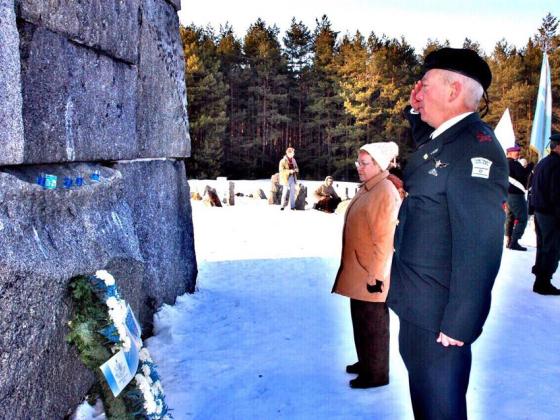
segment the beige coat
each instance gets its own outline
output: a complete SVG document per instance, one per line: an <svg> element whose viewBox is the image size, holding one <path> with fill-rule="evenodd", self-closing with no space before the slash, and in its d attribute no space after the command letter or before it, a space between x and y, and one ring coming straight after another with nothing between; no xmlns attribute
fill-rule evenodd
<svg viewBox="0 0 560 420"><path fill-rule="evenodd" d="M375 302L385 302L390 284L390 272L393 253L393 240L401 199L397 190L391 181L387 180L388 172L384 171L362 185L360 189L347 207L343 235L343 244L341 262L332 291L357 300ZM383 281L382 293L370 293L367 289L367 284L376 285L376 280Z"/></svg>
<svg viewBox="0 0 560 420"><path fill-rule="evenodd" d="M288 185L288 179L290 175L289 170L289 164L287 156L284 156L279 163L279 180L281 185ZM297 176L299 172L299 169L295 158L292 159L294 166L294 181L298 182L297 181Z"/></svg>

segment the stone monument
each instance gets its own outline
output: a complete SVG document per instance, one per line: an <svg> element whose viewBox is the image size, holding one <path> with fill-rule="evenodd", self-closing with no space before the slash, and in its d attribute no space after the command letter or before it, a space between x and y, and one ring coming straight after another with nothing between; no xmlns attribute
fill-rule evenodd
<svg viewBox="0 0 560 420"><path fill-rule="evenodd" d="M67 286L72 278L105 269L115 276L119 289L149 334L154 311L164 303L173 304L178 295L194 290L197 269L194 251L189 189L184 159L190 155L183 53L179 35L178 0L0 0L0 284L0 419L61 419L83 399L95 378L81 363L74 349L66 344L67 324L73 309Z"/></svg>

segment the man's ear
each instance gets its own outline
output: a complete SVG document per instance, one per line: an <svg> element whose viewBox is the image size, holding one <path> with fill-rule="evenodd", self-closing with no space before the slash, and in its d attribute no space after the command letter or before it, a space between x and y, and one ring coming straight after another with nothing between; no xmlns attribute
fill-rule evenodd
<svg viewBox="0 0 560 420"><path fill-rule="evenodd" d="M456 99L461 95L462 89L462 84L458 81L454 81L449 84L449 100L452 101Z"/></svg>

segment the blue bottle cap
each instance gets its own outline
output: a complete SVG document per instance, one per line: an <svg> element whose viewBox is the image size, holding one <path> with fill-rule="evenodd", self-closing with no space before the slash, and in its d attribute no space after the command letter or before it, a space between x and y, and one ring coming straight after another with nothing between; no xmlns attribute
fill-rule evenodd
<svg viewBox="0 0 560 420"><path fill-rule="evenodd" d="M72 178L67 176L65 176L63 182L64 189L65 188L70 188L72 186L73 182Z"/></svg>

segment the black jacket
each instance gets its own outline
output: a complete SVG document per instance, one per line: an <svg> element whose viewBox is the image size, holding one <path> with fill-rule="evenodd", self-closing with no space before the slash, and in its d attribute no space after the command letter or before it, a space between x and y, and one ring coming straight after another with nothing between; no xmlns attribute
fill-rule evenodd
<svg viewBox="0 0 560 420"><path fill-rule="evenodd" d="M560 155L553 152L551 154L540 161L535 168L532 178L531 189L531 204L535 211L546 214L554 215L560 219Z"/></svg>
<svg viewBox="0 0 560 420"><path fill-rule="evenodd" d="M510 177L520 182L525 189L527 187L527 183L528 177L530 172L525 168L518 161L511 158L507 158L509 170L509 177ZM508 192L510 194L516 194L520 195L526 193L517 187L510 183L509 185Z"/></svg>
<svg viewBox="0 0 560 420"><path fill-rule="evenodd" d="M453 338L469 343L474 341L480 334L490 308L491 290L500 265L503 243L504 214L502 206L507 197L508 179L508 166L503 150L489 127L474 112L432 140L418 139L421 147L410 156L403 175L407 195L401 207L395 238L395 253L393 259L388 304L402 318L421 327L437 332L441 331ZM418 116L413 116L416 131L429 135Z"/></svg>

